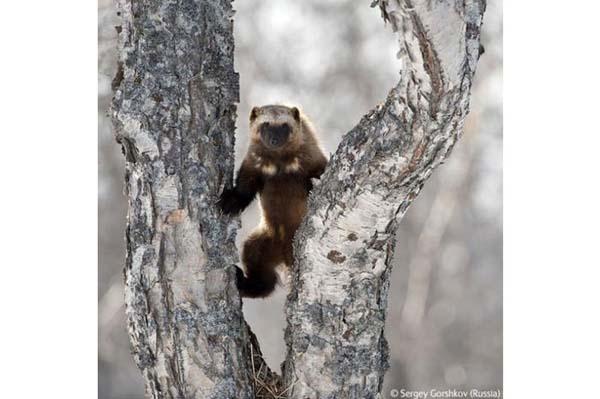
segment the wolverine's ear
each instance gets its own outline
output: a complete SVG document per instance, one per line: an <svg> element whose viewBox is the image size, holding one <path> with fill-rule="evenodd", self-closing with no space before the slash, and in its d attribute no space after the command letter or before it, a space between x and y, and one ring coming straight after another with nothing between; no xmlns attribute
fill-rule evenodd
<svg viewBox="0 0 600 399"><path fill-rule="evenodd" d="M296 121L300 122L300 112L298 108L296 107L292 107L291 111L292 115Z"/></svg>
<svg viewBox="0 0 600 399"><path fill-rule="evenodd" d="M258 115L259 109L258 107L253 107L250 114L250 120L251 122L255 120Z"/></svg>

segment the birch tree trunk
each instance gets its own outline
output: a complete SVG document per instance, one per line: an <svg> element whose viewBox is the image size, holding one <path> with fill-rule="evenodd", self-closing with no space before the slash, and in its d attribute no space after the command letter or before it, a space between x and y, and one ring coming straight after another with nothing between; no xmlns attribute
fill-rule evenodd
<svg viewBox="0 0 600 399"><path fill-rule="evenodd" d="M123 24L119 29L120 66L114 81L113 119L116 136L126 157L126 190L129 206L126 234L127 250L125 273L128 328L136 363L145 377L147 395L154 398L237 398L270 397L258 393L257 374L270 380L272 395L283 392L291 398L379 398L388 357L384 327L395 232L400 219L431 173L448 155L460 134L468 108L469 92L479 53L479 36L485 0L380 0L374 2L398 34L402 67L398 84L392 89L386 101L368 114L345 137L310 197L308 216L296 236L295 264L286 311L288 323L286 333L287 353L282 384L263 363L255 340L243 319L232 266L238 259L234 241L240 219L222 216L214 205L221 191L232 179L238 77L233 68L232 6L230 0L137 0L117 0Z"/></svg>
<svg viewBox="0 0 600 399"><path fill-rule="evenodd" d="M289 398L380 398L384 374L388 367L388 348L384 333L391 263L398 223L433 171L448 155L460 134L468 111L470 87L479 55L479 35L485 3L481 0L418 1L414 0L379 0L378 4L384 17L398 34L402 67L398 84L391 90L386 101L368 114L345 136L310 198L309 211L303 225L295 236L295 266L286 308L288 326L286 332L287 354L283 381L290 389Z"/></svg>

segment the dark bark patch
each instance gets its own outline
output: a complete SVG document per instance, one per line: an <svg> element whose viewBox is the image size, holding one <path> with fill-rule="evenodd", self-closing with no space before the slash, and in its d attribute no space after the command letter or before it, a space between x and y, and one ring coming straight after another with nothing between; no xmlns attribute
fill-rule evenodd
<svg viewBox="0 0 600 399"><path fill-rule="evenodd" d="M334 263L338 264L343 263L346 259L346 257L336 250L332 250L328 253L327 258Z"/></svg>
<svg viewBox="0 0 600 399"><path fill-rule="evenodd" d="M415 28L415 33L417 37L423 60L423 65L430 78L432 89L430 101L430 114L435 120L435 117L439 108L439 104L444 93L444 87L443 70L437 54L428 36L428 33L426 29L418 15L413 13L411 15ZM410 1L406 4L411 8L413 7Z"/></svg>
<svg viewBox="0 0 600 399"><path fill-rule="evenodd" d="M111 83L111 89L112 89L114 93L119 88L122 81L124 77L124 71L123 64L122 62L118 62L117 69L117 71ZM118 27L118 32L120 29L120 27Z"/></svg>
<svg viewBox="0 0 600 399"><path fill-rule="evenodd" d="M351 241L356 241L358 238L357 234L353 232L352 231L349 235L348 233L347 239Z"/></svg>
<svg viewBox="0 0 600 399"><path fill-rule="evenodd" d="M127 162L136 163L138 158L139 154L135 145L130 139L121 134L117 134L115 140L116 138L117 143L121 145L122 152L125 157Z"/></svg>

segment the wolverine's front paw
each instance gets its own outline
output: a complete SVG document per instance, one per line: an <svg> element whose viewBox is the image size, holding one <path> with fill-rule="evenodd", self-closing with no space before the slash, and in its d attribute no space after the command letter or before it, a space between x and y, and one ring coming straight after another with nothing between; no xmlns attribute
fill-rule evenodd
<svg viewBox="0 0 600 399"><path fill-rule="evenodd" d="M224 214L236 214L240 213L243 208L242 204L241 204L237 195L234 189L225 189L222 194L217 204Z"/></svg>

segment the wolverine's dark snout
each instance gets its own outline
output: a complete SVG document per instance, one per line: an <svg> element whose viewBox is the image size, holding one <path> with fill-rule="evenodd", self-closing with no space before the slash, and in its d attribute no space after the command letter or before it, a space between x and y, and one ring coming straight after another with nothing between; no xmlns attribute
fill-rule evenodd
<svg viewBox="0 0 600 399"><path fill-rule="evenodd" d="M272 148L276 148L280 147L286 143L289 137L291 131L290 126L286 123L278 125L266 123L262 124L260 129L261 137L262 141L268 146Z"/></svg>

